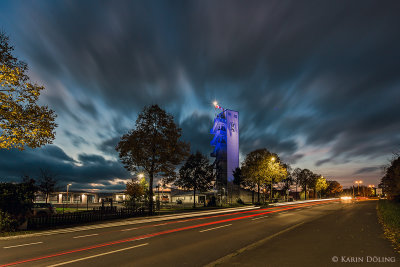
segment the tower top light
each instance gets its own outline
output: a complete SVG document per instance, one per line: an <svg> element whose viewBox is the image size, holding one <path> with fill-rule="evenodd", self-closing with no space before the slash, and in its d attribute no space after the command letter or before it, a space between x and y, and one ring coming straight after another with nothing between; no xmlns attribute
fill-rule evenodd
<svg viewBox="0 0 400 267"><path fill-rule="evenodd" d="M219 106L217 101L213 101L213 104L216 109L218 109L225 110L220 106Z"/></svg>

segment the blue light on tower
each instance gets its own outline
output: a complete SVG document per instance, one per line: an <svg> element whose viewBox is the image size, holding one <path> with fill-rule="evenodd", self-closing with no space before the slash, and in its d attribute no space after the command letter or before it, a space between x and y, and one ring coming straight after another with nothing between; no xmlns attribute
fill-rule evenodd
<svg viewBox="0 0 400 267"><path fill-rule="evenodd" d="M214 117L214 124L210 132L214 135L211 145L215 147L210 156L217 158L215 160L215 164L217 175L217 186L221 187L225 187L227 183L233 181L233 172L239 165L239 116L238 112L220 107L217 102L214 102L214 107L218 110L222 110Z"/></svg>

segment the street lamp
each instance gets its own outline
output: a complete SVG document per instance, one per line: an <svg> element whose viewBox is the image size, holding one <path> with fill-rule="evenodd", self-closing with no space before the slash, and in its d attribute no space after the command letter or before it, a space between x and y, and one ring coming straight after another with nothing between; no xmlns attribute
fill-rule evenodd
<svg viewBox="0 0 400 267"><path fill-rule="evenodd" d="M67 184L67 203L68 201L68 196L69 190L69 186L73 185L71 184Z"/></svg>
<svg viewBox="0 0 400 267"><path fill-rule="evenodd" d="M355 181L355 182L358 186L358 196L359 194L359 186L362 182L360 179L359 181Z"/></svg>

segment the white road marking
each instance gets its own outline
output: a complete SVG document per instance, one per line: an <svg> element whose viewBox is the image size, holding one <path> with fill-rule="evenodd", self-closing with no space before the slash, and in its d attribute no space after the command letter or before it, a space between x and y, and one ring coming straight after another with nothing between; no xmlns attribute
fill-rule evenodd
<svg viewBox="0 0 400 267"><path fill-rule="evenodd" d="M5 249L17 247L19 247L31 245L40 244L44 242L36 242L34 243L30 243L18 245L10 246L6 247L2 247Z"/></svg>
<svg viewBox="0 0 400 267"><path fill-rule="evenodd" d="M169 223L163 223L161 224L157 224L153 226L160 226L168 224Z"/></svg>
<svg viewBox="0 0 400 267"><path fill-rule="evenodd" d="M48 266L51 267L52 267L64 265L72 263L89 259L106 255L118 252L135 248L148 245L150 243L145 243L143 244L142 244L125 248L116 250L103 253L86 257L73 260L65 262L58 263L53 265Z"/></svg>
<svg viewBox="0 0 400 267"><path fill-rule="evenodd" d="M137 229L139 228L130 228L128 229L124 229L120 231L128 231Z"/></svg>
<svg viewBox="0 0 400 267"><path fill-rule="evenodd" d="M98 235L99 234L88 234L90 235L85 235L73 237L73 238L77 239L75 238L80 238L94 236Z"/></svg>
<svg viewBox="0 0 400 267"><path fill-rule="evenodd" d="M264 218L267 218L269 216L263 216L261 217L254 218L251 220L256 220Z"/></svg>
<svg viewBox="0 0 400 267"><path fill-rule="evenodd" d="M166 221L174 219L178 219L195 217L209 215L224 213L235 212L247 210L255 210L261 208L252 206L250 207L220 209L222 210L203 212L191 212L179 214L163 215L158 217L139 219L135 218L123 221L111 223L104 223L95 225L87 226L78 226L65 229L53 230L37 233L23 235L19 235L7 237L0 237L0 240L8 240L13 239L30 237L37 236L45 236L49 235L70 233L75 232L88 230L105 228L117 226L122 226L138 224L153 222L162 221Z"/></svg>
<svg viewBox="0 0 400 267"><path fill-rule="evenodd" d="M225 225L217 227L207 229L199 231L200 232L204 232L216 229L225 227L233 225L231 224L227 224L229 225Z"/></svg>

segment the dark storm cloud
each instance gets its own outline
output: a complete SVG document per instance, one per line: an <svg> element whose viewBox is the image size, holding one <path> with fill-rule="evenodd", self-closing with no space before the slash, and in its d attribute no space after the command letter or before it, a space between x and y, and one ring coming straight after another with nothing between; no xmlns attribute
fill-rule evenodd
<svg viewBox="0 0 400 267"><path fill-rule="evenodd" d="M99 114L96 108L92 102L91 100L79 101L78 99L78 103L81 108L89 114L95 119L97 119Z"/></svg>
<svg viewBox="0 0 400 267"><path fill-rule="evenodd" d="M284 162L286 162L290 164L296 164L300 159L304 157L304 155L302 154L295 154L291 155L288 155L290 156L283 157Z"/></svg>
<svg viewBox="0 0 400 267"><path fill-rule="evenodd" d="M123 118L129 118L132 122L144 105L157 103L173 114L183 130L183 138L191 143L192 149L208 154L212 149L209 145L212 136L208 133L213 120L203 112L213 99L221 100L224 107L240 111L240 149L243 154L264 146L292 163L300 163L308 157L300 148L322 147L329 151L314 165L323 166L348 162L355 158L373 159L387 155L400 146L400 78L398 74L400 67L400 19L398 12L400 5L399 1L313 1L165 1L131 2L74 1L40 4L33 2L15 6L14 10L20 21L9 19L17 50L27 58L28 62L42 78L51 85L61 83L75 99L79 110L75 110L64 96L56 93L45 96L61 115L72 117L78 129L88 127L80 114L87 114L95 120L102 121L105 114L115 113L106 129L97 133L103 139L96 148L107 154L116 156L114 148L120 137L128 130ZM68 136L77 147L81 144L75 135ZM81 155L83 161L88 160L85 155ZM120 166L114 165L118 174Z"/></svg>
<svg viewBox="0 0 400 267"><path fill-rule="evenodd" d="M117 136L106 140L102 142L97 146L100 151L109 155L117 156L118 154L116 150L115 149L116 146L120 140L122 136Z"/></svg>
<svg viewBox="0 0 400 267"><path fill-rule="evenodd" d="M213 120L210 116L206 115L201 115L195 112L191 116L187 118L179 125L182 129L183 135L183 140L190 142L191 152L192 153L199 151L208 156L212 150L210 143L213 137L210 133L210 126L213 122Z"/></svg>
<svg viewBox="0 0 400 267"><path fill-rule="evenodd" d="M82 137L67 130L64 130L64 132L69 138L74 146L79 148L82 144L88 144L88 142Z"/></svg>
<svg viewBox="0 0 400 267"><path fill-rule="evenodd" d="M354 175L367 173L371 173L376 172L382 168L380 167L364 167L366 168L362 168L358 170L355 173L354 171Z"/></svg>
<svg viewBox="0 0 400 267"><path fill-rule="evenodd" d="M322 160L318 160L315 164L316 166L320 166L327 163L331 162L331 159L320 159Z"/></svg>
<svg viewBox="0 0 400 267"><path fill-rule="evenodd" d="M62 149L53 145L48 145L39 149L27 149L23 151L13 150L0 150L0 157L2 160L0 163L0 176L3 181L19 181L24 174L34 178L39 178L40 169L46 170L54 174L60 185L72 183L76 186L82 186L87 183L108 184L115 179L128 179L130 175L119 162L106 160L100 155L82 154L78 155L79 161L76 161L66 155ZM17 157L21 161L14 161Z"/></svg>

